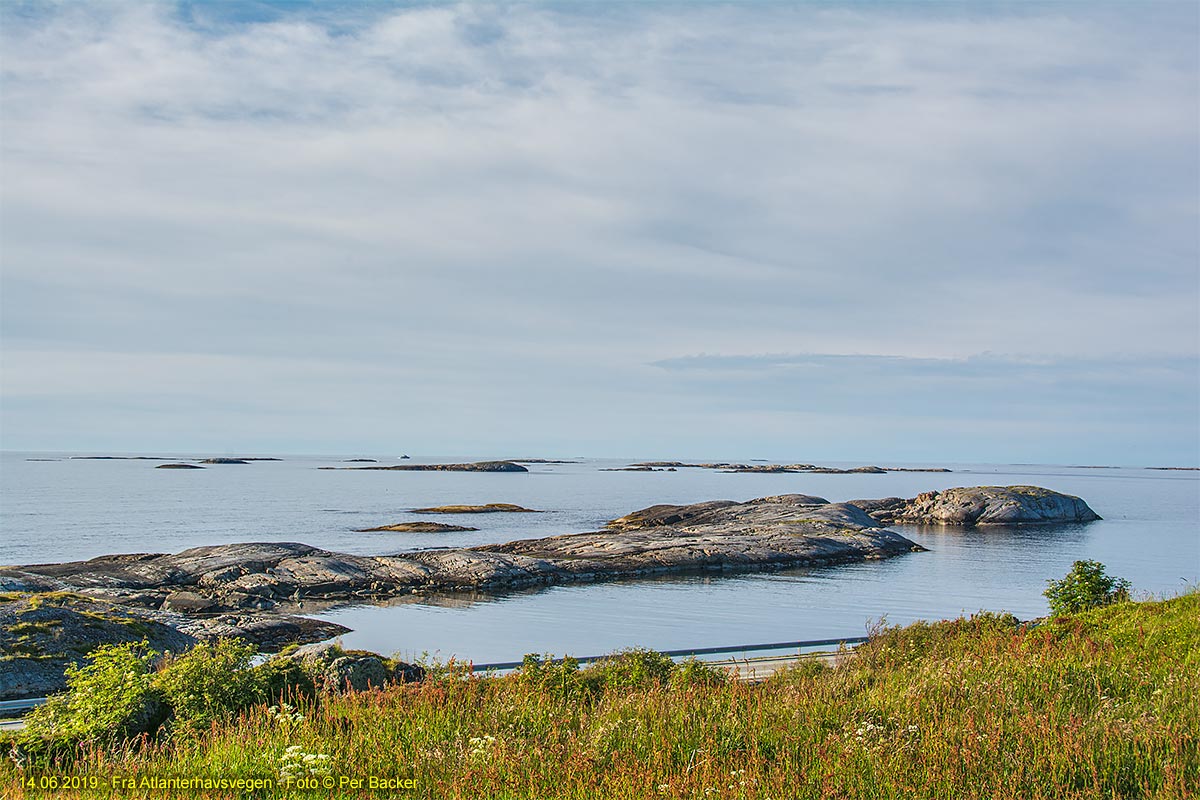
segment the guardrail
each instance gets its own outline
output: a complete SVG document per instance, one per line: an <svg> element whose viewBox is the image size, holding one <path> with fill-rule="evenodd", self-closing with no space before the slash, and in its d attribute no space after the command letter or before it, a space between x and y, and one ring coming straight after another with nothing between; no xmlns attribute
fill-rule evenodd
<svg viewBox="0 0 1200 800"><path fill-rule="evenodd" d="M825 646L859 644L869 640L865 637L842 637L829 639L713 647L658 651L663 655L673 658L702 655L714 655L730 653L738 653ZM472 666L473 672L514 669L522 667L523 661L476 664ZM609 658L612 654L592 656L571 657L580 664L594 662ZM549 663L561 663L565 658L552 659Z"/></svg>
<svg viewBox="0 0 1200 800"><path fill-rule="evenodd" d="M735 653L745 653L798 648L860 644L867 641L867 637L840 637L829 639L698 648L658 651L663 655L673 658L703 655L715 655ZM13 719L46 702L46 697L0 701L0 719ZM478 664L472 664L472 672L479 672L517 669L523 665L523 661L513 661ZM594 656L572 657L578 664L591 663L609 658L612 654ZM549 663L561 663L565 658L552 659Z"/></svg>
<svg viewBox="0 0 1200 800"><path fill-rule="evenodd" d="M47 698L43 697L14 700L0 701L0 719L16 717L46 702Z"/></svg>

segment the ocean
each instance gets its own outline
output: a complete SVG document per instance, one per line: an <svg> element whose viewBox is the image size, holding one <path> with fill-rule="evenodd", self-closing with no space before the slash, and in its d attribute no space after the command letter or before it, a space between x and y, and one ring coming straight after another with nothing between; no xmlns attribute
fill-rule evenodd
<svg viewBox="0 0 1200 800"><path fill-rule="evenodd" d="M350 458L374 458L385 464L489 460L497 456L418 458L401 462L396 455L276 456L282 460L211 466L204 470L157 470L157 461L72 459L91 453L0 453L0 564L23 564L79 560L112 553L173 552L200 545L250 541L294 541L352 554L392 554L421 548L475 545L599 529L606 521L648 505L805 492L835 501L901 496L958 486L1030 484L1081 496L1104 520L1070 526L961 529L896 526L929 551L876 562L762 573L689 575L487 594L453 594L408 598L383 606L365 605L312 609L313 615L349 626L342 644L410 658L424 654L485 662L515 660L527 653L594 655L632 646L679 649L863 635L870 626L947 618L982 610L1010 612L1024 619L1046 614L1045 581L1064 575L1076 559L1098 559L1141 594L1172 595L1200 581L1200 472L1042 465L882 464L897 467L948 467L952 473L822 474L730 474L692 468L671 472L607 472L637 460L577 459L567 464L529 464L528 474L322 470L322 466L351 467ZM357 529L423 519L409 511L416 506L512 502L544 513L447 516L436 521L481 528L465 533L359 533ZM182 460L208 457L204 454L144 454Z"/></svg>

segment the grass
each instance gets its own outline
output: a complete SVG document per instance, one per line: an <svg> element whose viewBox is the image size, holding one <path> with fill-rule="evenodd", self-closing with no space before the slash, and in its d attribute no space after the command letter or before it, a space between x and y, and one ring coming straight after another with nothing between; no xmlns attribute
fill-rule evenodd
<svg viewBox="0 0 1200 800"><path fill-rule="evenodd" d="M1011 797L1038 798L1189 797L1200 790L1200 593L1162 601L1128 602L1026 626L1003 614L882 631L837 669L810 663L760 684L676 679L645 659L636 671L622 671L613 664L582 672L531 661L521 673L505 678L474 678L450 665L422 683L298 702L295 714L259 705L196 735L114 749L89 745L48 773L23 771L9 760L0 766L0 783L14 798L43 795L19 787L29 776L96 776L103 786L71 794L87 797L230 796L219 792L106 789L111 776L268 776L309 771L311 780L381 777L416 779L417 789L395 792L346 789L310 792L308 796L408 796L424 798L778 798ZM279 797L307 794L279 787L242 796Z"/></svg>

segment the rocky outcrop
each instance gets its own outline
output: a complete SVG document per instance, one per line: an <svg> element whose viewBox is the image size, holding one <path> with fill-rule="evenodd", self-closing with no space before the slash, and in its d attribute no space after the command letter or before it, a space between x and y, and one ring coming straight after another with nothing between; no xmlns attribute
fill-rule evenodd
<svg viewBox="0 0 1200 800"><path fill-rule="evenodd" d="M146 617L134 609L103 600L71 593L50 593L37 595L2 595L0 605L0 699L43 696L66 688L64 672L68 664L85 662L88 653L100 645L148 641L153 649L181 651L196 643L196 638L173 627Z"/></svg>
<svg viewBox="0 0 1200 800"><path fill-rule="evenodd" d="M206 467L194 464L180 463L170 463L166 464L161 464L154 467L157 469L175 469L196 470L205 469Z"/></svg>
<svg viewBox="0 0 1200 800"><path fill-rule="evenodd" d="M1033 486L955 488L925 493L911 499L887 498L880 500L856 500L850 502L868 513L875 519L886 524L939 524L960 526L1069 523L1094 521L1101 518L1081 498Z"/></svg>
<svg viewBox="0 0 1200 800"><path fill-rule="evenodd" d="M348 467L339 469L389 471L450 471L473 472L528 472L527 468L511 461L490 461L482 462L451 464L419 464L357 467Z"/></svg>
<svg viewBox="0 0 1200 800"><path fill-rule="evenodd" d="M308 673L316 676L319 683L325 688L336 691L366 691L372 688L382 688L390 684L421 681L425 675L425 669L421 666L383 657L371 652L355 650L345 650L337 643L327 642L297 648L278 658L299 662Z"/></svg>
<svg viewBox="0 0 1200 800"><path fill-rule="evenodd" d="M364 458L343 459L343 463L378 463L376 459Z"/></svg>
<svg viewBox="0 0 1200 800"><path fill-rule="evenodd" d="M135 554L103 557L84 562L0 568L0 586L28 591L71 590L89 592L147 608L213 616L287 609L301 600L379 600L412 592L496 589L636 576L649 573L703 569L757 569L851 561L895 555L921 548L897 533L883 529L861 509L805 495L782 495L739 503L720 501L684 506L655 506L612 521L608 530L460 549L432 550L373 557L336 553L297 543L253 543L200 547L169 555Z"/></svg>
<svg viewBox="0 0 1200 800"><path fill-rule="evenodd" d="M430 522L405 522L364 529L359 529L358 532L400 532L423 533L464 532L477 531L478 528Z"/></svg>
<svg viewBox="0 0 1200 800"><path fill-rule="evenodd" d="M710 521L719 521L734 514L729 508L740 505L754 507L782 504L798 507L824 505L830 502L824 498L799 494L791 494L755 499L742 504L731 501L710 501L687 505L657 505L636 511L607 523L606 527L613 530L636 530L664 526L695 525Z"/></svg>
<svg viewBox="0 0 1200 800"><path fill-rule="evenodd" d="M246 464L250 463L251 459L223 457L211 458L201 460L200 464L223 465L233 465ZM263 459L252 459L255 460L265 460Z"/></svg>
<svg viewBox="0 0 1200 800"><path fill-rule="evenodd" d="M519 505L504 503L490 503L481 505L450 505L412 509L412 513L423 514L472 514L495 513L542 513L536 510L525 508Z"/></svg>

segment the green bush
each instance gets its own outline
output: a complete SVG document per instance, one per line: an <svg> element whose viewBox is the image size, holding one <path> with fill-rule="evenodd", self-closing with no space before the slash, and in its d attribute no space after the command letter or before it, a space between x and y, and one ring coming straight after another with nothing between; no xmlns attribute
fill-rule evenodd
<svg viewBox="0 0 1200 800"><path fill-rule="evenodd" d="M114 741L154 731L166 717L167 709L152 682L153 666L159 655L144 642L101 646L90 654L91 662L83 667L73 664L65 671L69 691L54 696L27 716L25 729L21 733L21 746L27 752L45 752L88 741Z"/></svg>
<svg viewBox="0 0 1200 800"><path fill-rule="evenodd" d="M254 646L235 639L223 639L216 642L199 644L185 653L169 658L152 682L166 697L174 713L173 728L193 731L209 726L213 721L227 718L240 709L266 698L266 688L262 681L264 674L249 668L256 651Z"/></svg>
<svg viewBox="0 0 1200 800"><path fill-rule="evenodd" d="M653 650L642 648L631 648L611 655L588 666L582 673L584 685L601 691L617 689L638 689L665 684L670 678L676 667L675 663L667 656Z"/></svg>
<svg viewBox="0 0 1200 800"><path fill-rule="evenodd" d="M1105 566L1100 562L1088 560L1075 561L1070 572L1062 579L1048 581L1048 588L1043 592L1049 602L1052 615L1074 613L1126 600L1129 596L1130 581L1105 574Z"/></svg>
<svg viewBox="0 0 1200 800"><path fill-rule="evenodd" d="M522 665L515 674L521 682L532 685L540 690L553 692L562 697L567 697L580 690L582 686L579 664L576 659L569 657L557 661L550 655L540 656L536 654L525 654Z"/></svg>
<svg viewBox="0 0 1200 800"><path fill-rule="evenodd" d="M690 658L674 666L669 681L671 688L679 688L709 686L717 686L727 682L730 678L729 672L725 670L694 658Z"/></svg>
<svg viewBox="0 0 1200 800"><path fill-rule="evenodd" d="M314 697L316 693L313 677L303 664L294 659L274 658L263 663L254 668L255 682L264 701L271 704Z"/></svg>

